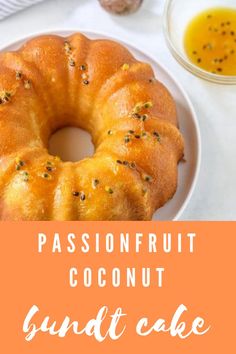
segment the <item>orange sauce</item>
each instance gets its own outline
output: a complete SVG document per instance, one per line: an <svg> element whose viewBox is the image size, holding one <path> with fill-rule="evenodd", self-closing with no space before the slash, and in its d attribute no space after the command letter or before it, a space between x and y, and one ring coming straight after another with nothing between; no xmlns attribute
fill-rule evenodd
<svg viewBox="0 0 236 354"><path fill-rule="evenodd" d="M196 65L209 72L220 75L235 76L236 74L236 9L224 8L212 8L214 9L209 9L197 15L189 24L186 30L184 41L185 51L190 60Z"/></svg>

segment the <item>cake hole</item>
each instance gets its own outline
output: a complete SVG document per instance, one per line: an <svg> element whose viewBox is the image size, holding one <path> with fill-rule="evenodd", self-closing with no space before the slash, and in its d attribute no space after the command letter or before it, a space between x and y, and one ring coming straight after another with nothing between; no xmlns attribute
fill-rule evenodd
<svg viewBox="0 0 236 354"><path fill-rule="evenodd" d="M75 162L91 156L94 154L94 146L91 139L91 135L87 132L79 128L73 127L66 127L59 130L52 135L49 141L49 154L60 157L62 161L68 161Z"/></svg>

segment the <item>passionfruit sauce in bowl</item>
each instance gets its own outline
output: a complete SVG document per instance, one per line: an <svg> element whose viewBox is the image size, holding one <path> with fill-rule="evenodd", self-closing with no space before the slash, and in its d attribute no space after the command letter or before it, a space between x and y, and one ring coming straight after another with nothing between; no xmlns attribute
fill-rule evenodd
<svg viewBox="0 0 236 354"><path fill-rule="evenodd" d="M226 8L211 8L213 9L208 9L198 14L191 20L186 29L184 39L184 47L189 60L194 64L202 69L214 74L228 76L236 76L236 9Z"/></svg>

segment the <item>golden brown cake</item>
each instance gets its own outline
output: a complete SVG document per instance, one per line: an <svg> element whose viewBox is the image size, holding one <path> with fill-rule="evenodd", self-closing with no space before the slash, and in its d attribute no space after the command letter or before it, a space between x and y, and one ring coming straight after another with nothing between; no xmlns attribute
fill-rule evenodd
<svg viewBox="0 0 236 354"><path fill-rule="evenodd" d="M29 41L16 52L0 53L0 220L150 220L155 210L165 204L174 194L177 186L177 165L183 154L183 140L177 126L176 110L174 101L167 89L156 79L150 65L137 61L125 47L115 42L106 40L90 40L79 32L67 38L54 35L40 36ZM95 156L76 162L63 162L58 158L49 154L47 148L50 135L64 126L73 126L82 128L90 133L95 147Z"/></svg>

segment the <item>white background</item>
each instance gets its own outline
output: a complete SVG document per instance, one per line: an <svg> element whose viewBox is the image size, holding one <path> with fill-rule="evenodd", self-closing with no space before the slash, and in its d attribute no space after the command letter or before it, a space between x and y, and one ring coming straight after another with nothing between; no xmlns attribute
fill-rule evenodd
<svg viewBox="0 0 236 354"><path fill-rule="evenodd" d="M162 32L162 11L164 0L146 0L141 10L134 15L123 17L111 16L102 9L96 0L47 0L12 16L0 22L0 47L12 41L36 31L65 28L89 29L105 32L133 43L141 49L154 55L158 61L166 66L186 90L196 110L200 126L202 139L202 164L200 174L195 191L185 211L182 215L181 220L236 220L236 86L222 86L205 82L193 76L176 63L167 49Z"/></svg>

